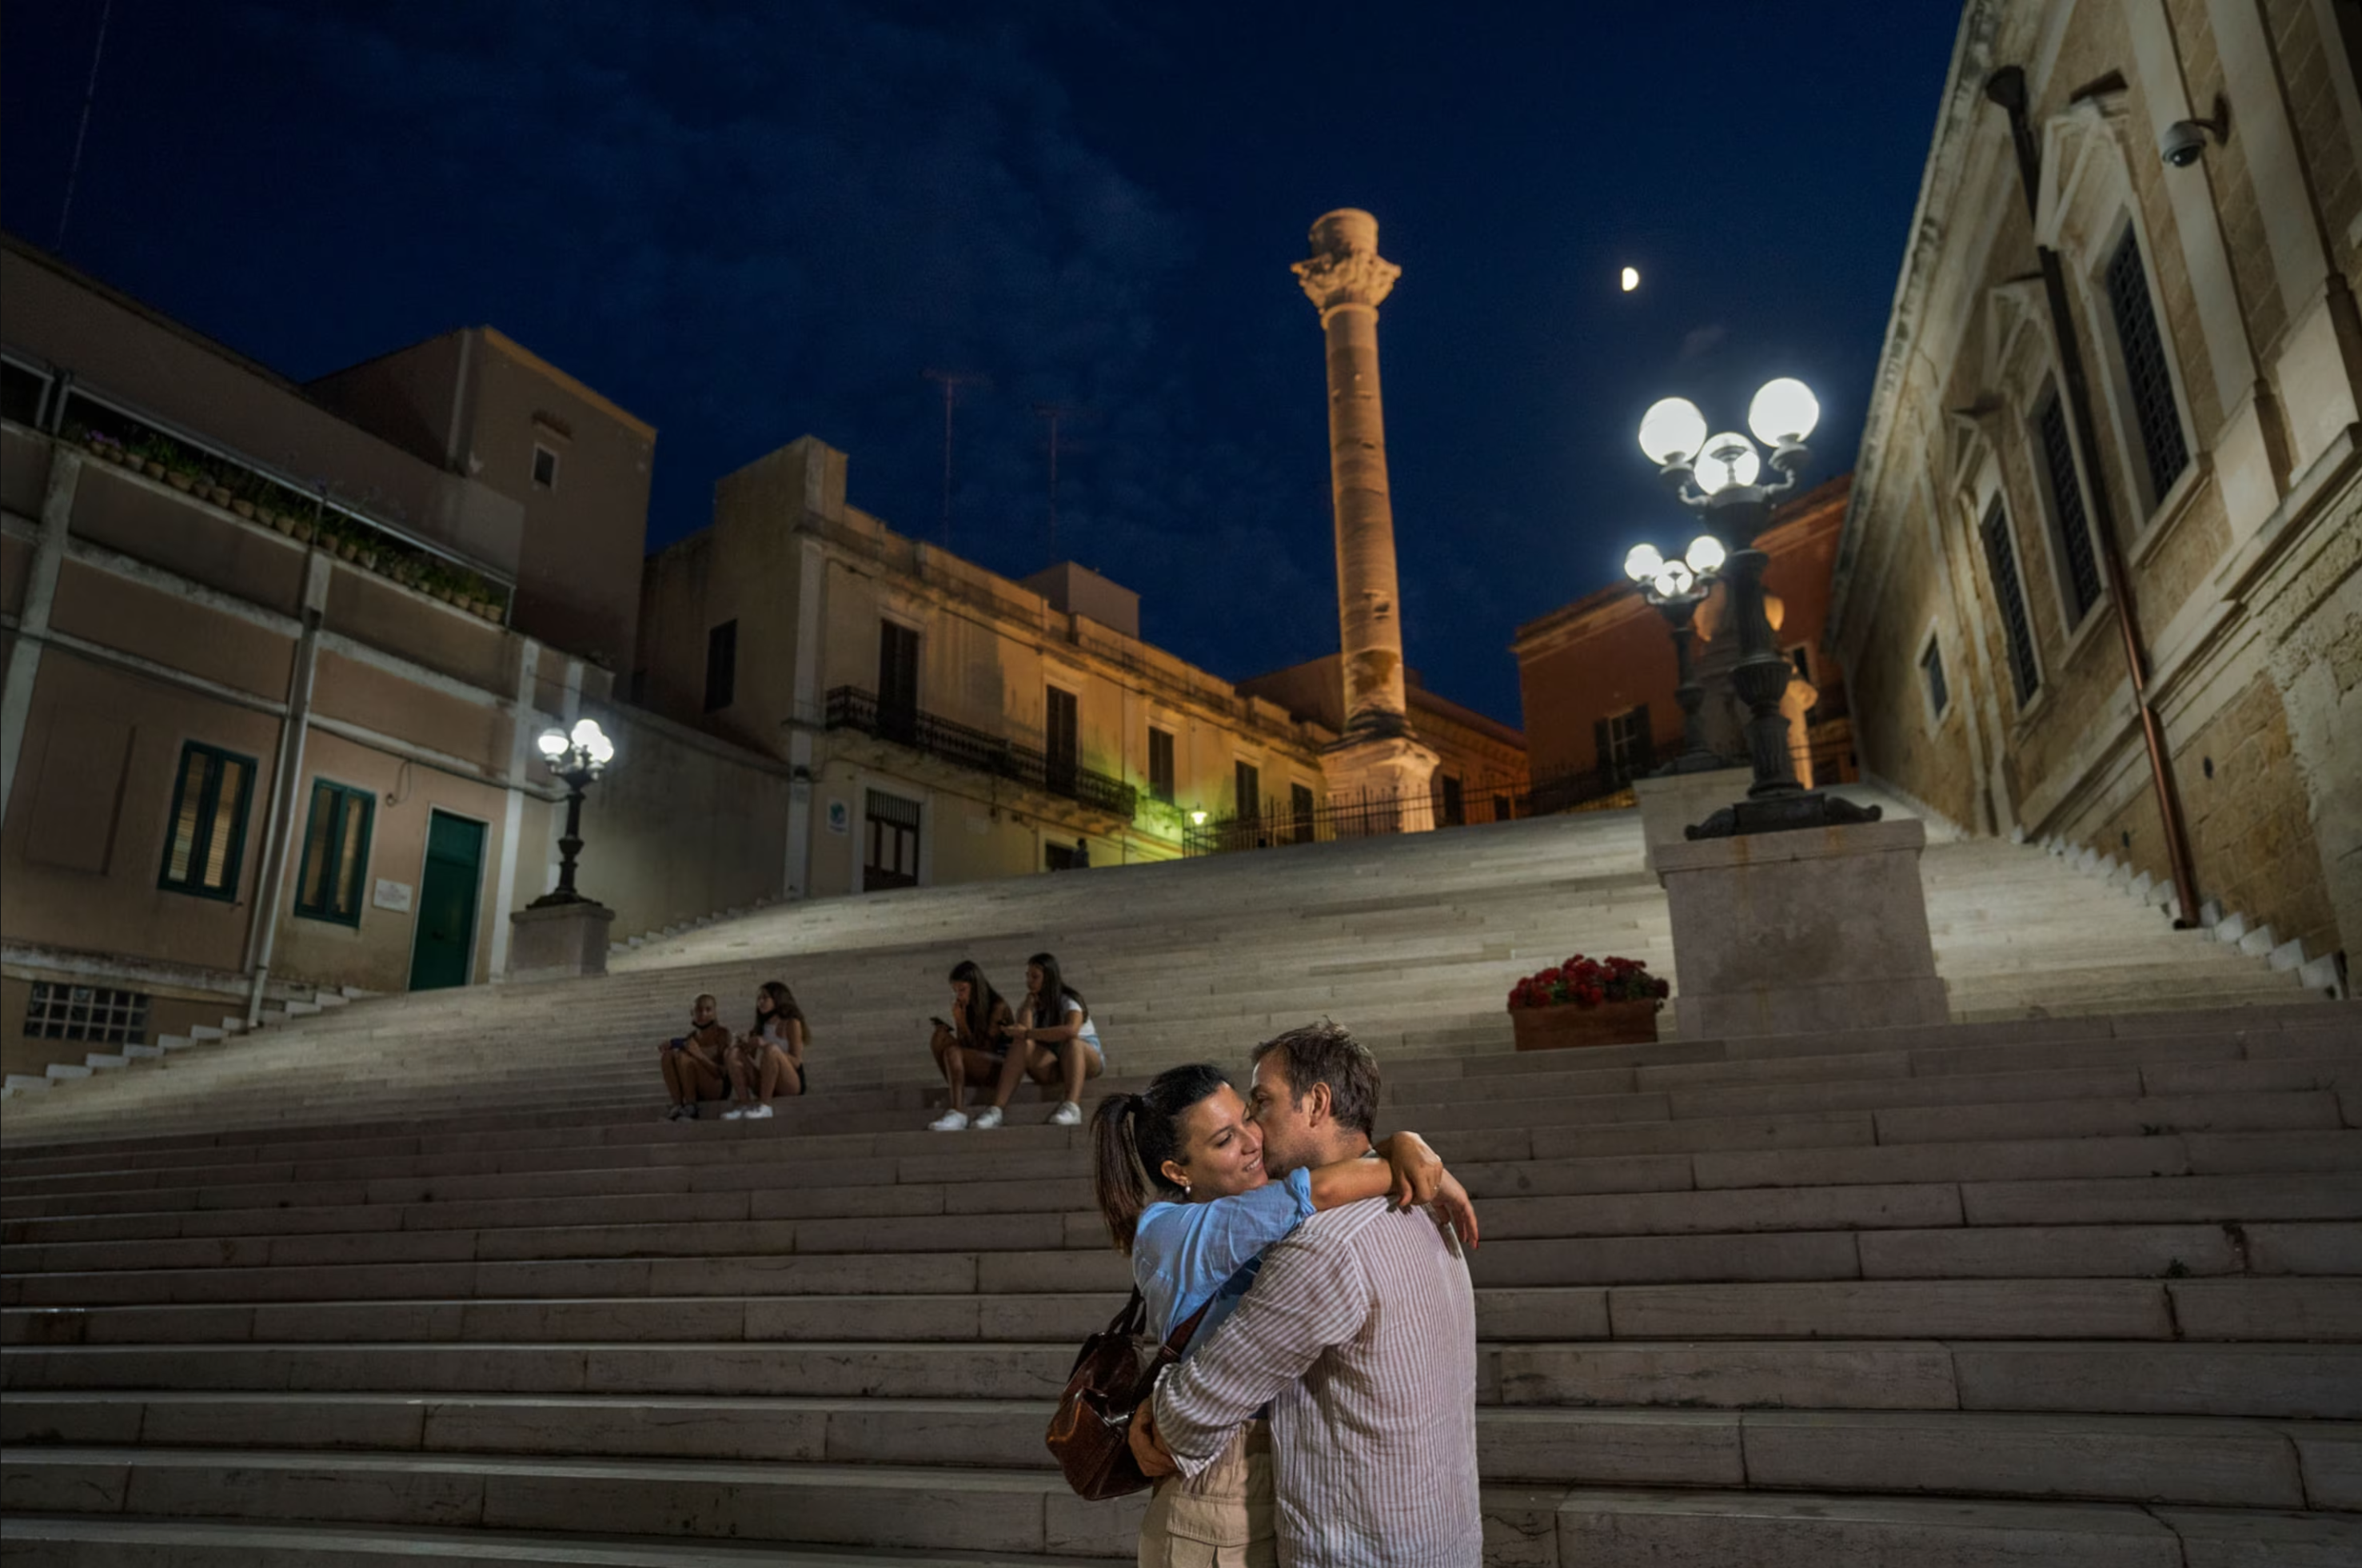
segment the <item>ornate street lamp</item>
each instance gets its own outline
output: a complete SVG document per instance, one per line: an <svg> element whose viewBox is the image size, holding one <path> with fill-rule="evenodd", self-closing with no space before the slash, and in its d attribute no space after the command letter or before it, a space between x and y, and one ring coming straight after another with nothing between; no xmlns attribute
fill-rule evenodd
<svg viewBox="0 0 2362 1568"><path fill-rule="evenodd" d="M1665 619L1676 651L1678 683L1676 696L1684 718L1683 753L1657 770L1659 776L1713 770L1728 765L1705 744L1700 712L1704 691L1696 678L1694 655L1693 618L1727 558L1720 540L1709 533L1694 539L1684 558L1667 561L1651 544L1638 545L1628 553L1624 563L1627 575L1640 584L1643 597Z"/></svg>
<svg viewBox="0 0 2362 1568"><path fill-rule="evenodd" d="M577 857L584 841L579 837L580 812L586 787L600 776L614 755L614 745L593 719L585 716L578 721L570 733L553 726L539 734L536 744L551 772L568 786L566 830L559 842L562 858L558 887L528 905L532 910L595 901L579 895L575 887Z"/></svg>
<svg viewBox="0 0 2362 1568"><path fill-rule="evenodd" d="M1686 829L1693 839L1876 821L1881 812L1801 787L1792 768L1787 721L1779 709L1794 671L1774 644L1761 582L1768 558L1752 545L1768 523L1774 500L1794 489L1809 454L1805 443L1818 420L1818 403L1804 382L1783 377L1764 384L1750 403L1748 422L1756 437L1771 448L1770 462L1779 478L1759 485L1762 458L1754 443L1738 432L1710 433L1702 413L1684 398L1661 399L1645 413L1639 433L1640 445L1681 502L1705 517L1716 536L1733 546L1723 569L1740 650L1731 679L1750 716L1745 726L1755 778L1746 799Z"/></svg>

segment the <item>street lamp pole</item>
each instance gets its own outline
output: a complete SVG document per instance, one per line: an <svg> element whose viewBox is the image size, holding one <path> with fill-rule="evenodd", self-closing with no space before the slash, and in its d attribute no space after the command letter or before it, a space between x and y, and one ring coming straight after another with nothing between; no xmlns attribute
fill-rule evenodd
<svg viewBox="0 0 2362 1568"><path fill-rule="evenodd" d="M593 719L579 719L570 734L554 727L542 732L536 744L552 773L567 785L568 792L565 832L557 843L562 854L558 886L527 906L534 910L594 901L579 893L575 884L578 857L584 842L580 835L580 812L588 785L597 778L614 754L613 745Z"/></svg>
<svg viewBox="0 0 2362 1568"><path fill-rule="evenodd" d="M1626 572L1639 583L1643 598L1661 615L1669 628L1676 656L1677 676L1676 700L1683 715L1683 751L1655 772L1660 777L1715 770L1729 766L1705 741L1701 710L1705 691L1695 671L1694 618L1725 560L1723 547L1711 534L1694 540L1683 560L1667 562L1651 545L1637 546L1626 558Z"/></svg>
<svg viewBox="0 0 2362 1568"><path fill-rule="evenodd" d="M1766 609L1762 579L1769 558L1753 545L1769 522L1773 502L1793 489L1810 453L1804 443L1817 421L1818 404L1804 383L1783 377L1759 390L1749 410L1749 426L1768 447L1777 480L1759 484L1761 457L1749 436L1733 431L1709 435L1703 414L1684 398L1662 399L1644 414L1639 439L1678 501L1707 520L1710 532L1732 548L1722 569L1740 646L1732 683L1750 712L1745 727L1754 778L1746 798L1685 830L1693 840L1877 821L1882 810L1802 788L1792 767L1788 721L1779 709L1794 672L1777 647Z"/></svg>

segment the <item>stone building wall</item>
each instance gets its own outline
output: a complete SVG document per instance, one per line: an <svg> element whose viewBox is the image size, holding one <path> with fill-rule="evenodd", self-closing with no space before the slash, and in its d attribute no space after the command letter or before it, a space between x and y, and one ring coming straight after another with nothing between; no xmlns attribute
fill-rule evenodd
<svg viewBox="0 0 2362 1568"><path fill-rule="evenodd" d="M2059 8L2017 0L1969 0L1943 100L1839 551L1833 631L1851 669L1866 767L1980 831L2066 837L2166 878L2167 838L2112 590L2071 624L2066 548L2035 418L2065 379L2036 248L2055 251L2066 283L2068 326L2087 372L2092 441L2073 438L2074 475L2095 530L2105 517L2130 584L2147 682L2179 798L2200 901L2246 916L2318 958L2362 936L2362 727L2351 701L2362 600L2354 574L2362 465L2362 315L2355 306L2356 240L2362 237L2362 101L2334 7L2304 0L2124 0ZM2186 465L2156 494L2105 270L2126 232L2138 242ZM2008 522L2039 687L2023 701L2013 685L1997 582L1979 527L1997 497ZM1982 91L2001 68L2022 67L2040 165L2038 209L2029 216L2004 114ZM2191 168L2168 168L2158 138L2176 120L2215 116L2219 97L2229 117ZM1931 636L1943 653L1951 711L1932 714L1919 659Z"/></svg>

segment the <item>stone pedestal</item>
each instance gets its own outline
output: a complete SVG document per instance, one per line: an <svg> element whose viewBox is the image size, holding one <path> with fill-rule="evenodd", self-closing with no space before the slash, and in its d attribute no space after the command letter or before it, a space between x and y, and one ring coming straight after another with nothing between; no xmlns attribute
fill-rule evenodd
<svg viewBox="0 0 2362 1568"><path fill-rule="evenodd" d="M1936 971L1919 866L1926 834L1919 821L1907 820L1666 844L1655 847L1655 868L1668 897L1677 971L1680 1031L1684 1039L1727 1038L1945 1022L1949 1017L1946 988Z"/></svg>
<svg viewBox="0 0 2362 1568"><path fill-rule="evenodd" d="M1330 805L1345 814L1340 818L1341 831L1346 822L1361 823L1364 833L1424 832L1435 826L1431 782L1440 761L1437 754L1412 737L1396 735L1344 740L1322 752L1320 760ZM1374 809L1363 816L1352 815L1354 809L1366 804ZM1398 810L1389 818L1383 803L1391 801Z"/></svg>
<svg viewBox="0 0 2362 1568"><path fill-rule="evenodd" d="M613 911L593 901L584 901L529 908L513 912L507 980L523 983L605 975Z"/></svg>
<svg viewBox="0 0 2362 1568"><path fill-rule="evenodd" d="M1744 798L1754 778L1750 767L1739 766L1685 774L1645 777L1634 780L1633 787L1642 819L1647 867L1652 871L1659 869L1657 851L1660 845L1685 843L1685 827L1705 821L1714 811Z"/></svg>

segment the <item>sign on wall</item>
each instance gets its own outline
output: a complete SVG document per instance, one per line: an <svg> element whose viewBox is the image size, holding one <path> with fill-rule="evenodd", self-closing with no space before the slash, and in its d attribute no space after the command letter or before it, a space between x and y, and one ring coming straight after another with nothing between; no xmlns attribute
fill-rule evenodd
<svg viewBox="0 0 2362 1568"><path fill-rule="evenodd" d="M833 800L827 802L826 816L827 831L833 834L842 836L849 834L849 808L847 802L840 800Z"/></svg>
<svg viewBox="0 0 2362 1568"><path fill-rule="evenodd" d="M412 906L414 889L411 884L387 878L377 878L374 885L372 902L376 908L399 912L408 912Z"/></svg>

